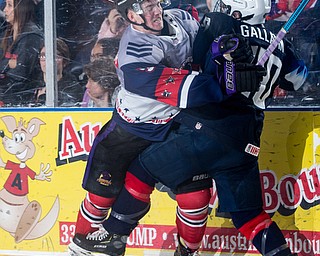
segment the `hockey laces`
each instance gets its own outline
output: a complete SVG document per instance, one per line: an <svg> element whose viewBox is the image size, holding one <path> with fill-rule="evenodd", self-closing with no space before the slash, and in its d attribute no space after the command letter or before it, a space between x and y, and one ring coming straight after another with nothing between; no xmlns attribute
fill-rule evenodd
<svg viewBox="0 0 320 256"><path fill-rule="evenodd" d="M98 230L92 233L89 233L86 238L86 239L90 240L101 241L108 237L109 235L108 231L105 230L102 224L92 224L91 227L96 228L98 228Z"/></svg>

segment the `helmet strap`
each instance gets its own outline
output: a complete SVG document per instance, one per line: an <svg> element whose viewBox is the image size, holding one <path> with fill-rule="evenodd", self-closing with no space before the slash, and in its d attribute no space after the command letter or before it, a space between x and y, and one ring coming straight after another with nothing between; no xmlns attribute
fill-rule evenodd
<svg viewBox="0 0 320 256"><path fill-rule="evenodd" d="M132 21L131 20L127 18L127 19L130 23L138 26L142 26L144 29L149 30L153 32L161 32L161 30L156 30L151 28L146 25L146 21L144 16L142 15L144 14L139 14L139 15L143 20L144 22L140 24Z"/></svg>
<svg viewBox="0 0 320 256"><path fill-rule="evenodd" d="M140 13L140 17L143 19L144 23L140 24L142 25L144 29L149 30L153 32L161 32L161 30L156 30L151 28L146 25L146 21L144 16L141 14Z"/></svg>

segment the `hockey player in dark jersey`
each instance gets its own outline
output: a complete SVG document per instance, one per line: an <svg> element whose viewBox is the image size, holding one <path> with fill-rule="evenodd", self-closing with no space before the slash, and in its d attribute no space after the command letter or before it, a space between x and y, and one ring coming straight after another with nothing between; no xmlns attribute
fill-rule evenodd
<svg viewBox="0 0 320 256"><path fill-rule="evenodd" d="M117 64L121 86L112 118L101 130L95 139L90 152L82 185L84 189L88 191L80 207L76 224L75 236L69 246L70 255L90 255L95 252L113 255L123 255L125 250L125 243L121 242L125 238L121 236L114 236L105 232L101 224L107 216L110 208L123 187L125 175L130 163L152 142L164 140L168 132L175 129L172 125L175 118L182 108L196 107L211 102L219 102L225 98L225 83L220 83L215 75L195 72L188 68L191 60L193 42L199 28L199 24L187 11L172 9L163 11L159 0L123 0L117 2L119 11L132 24L125 30L120 43ZM238 90L243 91L255 91L259 88L264 68L251 65L250 70L235 69L237 76ZM113 237L120 246L114 248L109 252L106 244ZM136 219L140 218L148 211L150 206L143 203L144 208L137 214ZM253 82L248 85L246 79L248 75L254 77ZM235 51L242 49L240 44ZM149 189L146 184L143 189ZM148 197L142 200L149 201ZM134 187L131 192L135 192Z"/></svg>
<svg viewBox="0 0 320 256"><path fill-rule="evenodd" d="M263 209L258 162L258 156L265 109L276 85L287 90L298 90L305 80L307 73L305 64L297 55L293 47L287 40L283 40L267 61L264 67L269 71L265 75L259 90L251 93L235 93L223 102L209 104L203 107L183 110L173 119L181 125L169 134L167 139L163 142L154 143L133 162L127 173L125 186L113 206L110 218L104 222L103 227L111 234L129 235L138 223L139 213L149 205L149 196L156 181L162 182L177 194L177 222L179 244L174 256L184 256L197 255L207 218L206 217L210 196L208 180L215 179L219 200L219 211L230 212L235 227L264 255L286 256L293 255L288 246L281 231L277 225ZM238 32L248 39L254 53L253 64L260 57L275 36L264 28L264 16L269 12L269 6L266 6L264 0L249 1L245 0L217 0L216 5L216 12L206 14L201 23L201 27L194 44L194 59L202 65L204 72L223 74L225 57L229 58L220 46L225 37L218 36ZM109 246L115 246L114 240L109 240ZM144 174L149 173L154 179ZM217 69L215 63L222 67Z"/></svg>

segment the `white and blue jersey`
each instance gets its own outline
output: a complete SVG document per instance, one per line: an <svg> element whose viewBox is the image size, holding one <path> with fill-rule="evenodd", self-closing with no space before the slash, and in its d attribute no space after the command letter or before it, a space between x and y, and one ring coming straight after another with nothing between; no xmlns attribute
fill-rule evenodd
<svg viewBox="0 0 320 256"><path fill-rule="evenodd" d="M199 29L199 24L188 12L178 9L164 10L164 16L165 32L161 35L146 34L135 30L133 26L129 26L124 33L121 40L118 55L117 63L121 86L116 102L115 112L113 119L126 130L136 135L149 140L156 141L162 141L170 127L170 123L175 116L179 113L180 108L184 108L202 105L213 101L217 102L222 100L223 96L218 83L211 75L200 74L191 70L189 66L192 61L192 52L193 42Z"/></svg>

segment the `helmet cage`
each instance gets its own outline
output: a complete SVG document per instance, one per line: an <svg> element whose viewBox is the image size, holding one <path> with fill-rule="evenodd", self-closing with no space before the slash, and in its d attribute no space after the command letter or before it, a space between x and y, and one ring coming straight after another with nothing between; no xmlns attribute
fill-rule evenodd
<svg viewBox="0 0 320 256"><path fill-rule="evenodd" d="M130 23L136 25L141 26L147 30L150 30L156 32L160 32L157 30L155 30L151 28L146 25L146 21L144 15L144 11L141 5L145 0L116 0L115 2L118 12ZM136 14L140 15L144 22L140 24L134 22L129 19L127 15L129 9L133 10ZM171 0L159 0L161 7L164 8L170 5L171 4Z"/></svg>
<svg viewBox="0 0 320 256"><path fill-rule="evenodd" d="M229 5L223 4L225 3L221 0L217 0L213 8L213 12L217 12L224 13L228 15L230 15L231 10L231 6Z"/></svg>
<svg viewBox="0 0 320 256"><path fill-rule="evenodd" d="M137 14L141 15L143 14L143 10L140 4L144 1L138 0L136 2L132 3L132 10Z"/></svg>
<svg viewBox="0 0 320 256"><path fill-rule="evenodd" d="M116 1L116 5L119 12L126 20L128 20L127 15L128 9L132 9L135 13L139 15L143 15L143 9L141 6L141 4L146 0L118 0L120 1ZM163 9L171 4L171 0L160 0L160 3L162 7Z"/></svg>

